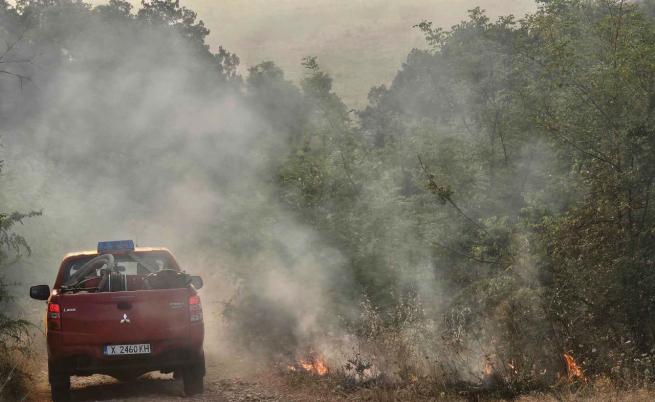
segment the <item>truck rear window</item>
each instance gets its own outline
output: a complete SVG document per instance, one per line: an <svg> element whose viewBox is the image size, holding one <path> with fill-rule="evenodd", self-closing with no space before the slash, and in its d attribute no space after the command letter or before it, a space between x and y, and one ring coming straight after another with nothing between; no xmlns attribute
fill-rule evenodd
<svg viewBox="0 0 655 402"><path fill-rule="evenodd" d="M136 253L137 257L141 262L136 261L130 254L118 254L114 255L115 261L118 268L126 275L139 275L144 276L149 274L151 271L142 264L143 261L147 266L158 270L167 269L179 270L166 253ZM96 256L90 256L74 260L64 267L64 274L63 281L65 282L72 276L85 264ZM97 277L101 276L100 268L94 271Z"/></svg>
<svg viewBox="0 0 655 402"><path fill-rule="evenodd" d="M167 252L133 252L125 253L94 255L73 259L64 263L62 280L60 289L64 292L106 292L165 289L179 288L188 286L190 278L188 274L181 272L172 257Z"/></svg>

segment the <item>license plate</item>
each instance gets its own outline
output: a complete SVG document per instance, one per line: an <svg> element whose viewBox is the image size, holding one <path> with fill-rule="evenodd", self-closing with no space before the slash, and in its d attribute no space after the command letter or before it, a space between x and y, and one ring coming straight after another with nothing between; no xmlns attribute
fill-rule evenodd
<svg viewBox="0 0 655 402"><path fill-rule="evenodd" d="M131 355L146 354L150 354L151 352L150 344L128 344L126 345L106 345L104 348L104 355Z"/></svg>

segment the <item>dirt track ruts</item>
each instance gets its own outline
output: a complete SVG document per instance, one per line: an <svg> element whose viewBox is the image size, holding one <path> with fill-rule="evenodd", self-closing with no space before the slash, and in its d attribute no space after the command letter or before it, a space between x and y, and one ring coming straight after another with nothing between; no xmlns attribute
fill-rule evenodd
<svg viewBox="0 0 655 402"><path fill-rule="evenodd" d="M271 388L271 384L264 384L265 377L261 377L248 381L237 378L225 378L217 364L208 359L207 374L205 378L205 392L201 395L190 397L184 396L182 381L172 379L172 375L148 374L132 382L120 382L108 376L72 377L72 402L101 401L157 401L161 402L178 401L220 401L229 402L262 401L277 402L293 400L281 397L278 392ZM37 402L43 402L50 401L50 396L45 367L37 375L37 382L36 387L26 400Z"/></svg>

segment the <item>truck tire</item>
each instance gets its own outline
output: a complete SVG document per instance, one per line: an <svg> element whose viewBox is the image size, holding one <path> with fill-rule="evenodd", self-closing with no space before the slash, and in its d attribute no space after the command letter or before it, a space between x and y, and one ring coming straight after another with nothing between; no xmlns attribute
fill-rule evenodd
<svg viewBox="0 0 655 402"><path fill-rule="evenodd" d="M48 363L48 377L51 389L51 397L54 402L68 402L71 400L70 389L71 386L70 381L70 376L61 369L61 367Z"/></svg>
<svg viewBox="0 0 655 402"><path fill-rule="evenodd" d="M184 386L184 391L187 396L191 396L203 393L204 389L204 378L201 376L194 376L186 372L183 378Z"/></svg>
<svg viewBox="0 0 655 402"><path fill-rule="evenodd" d="M205 368L204 355L201 359L192 365L186 367L183 371L183 376L184 390L186 395L188 396L200 394L204 391L204 382Z"/></svg>
<svg viewBox="0 0 655 402"><path fill-rule="evenodd" d="M113 373L111 376L121 382L133 382L137 380L143 373L136 371L122 371L118 373Z"/></svg>
<svg viewBox="0 0 655 402"><path fill-rule="evenodd" d="M70 384L67 386L59 384L57 385L51 384L51 397L53 402L71 402Z"/></svg>

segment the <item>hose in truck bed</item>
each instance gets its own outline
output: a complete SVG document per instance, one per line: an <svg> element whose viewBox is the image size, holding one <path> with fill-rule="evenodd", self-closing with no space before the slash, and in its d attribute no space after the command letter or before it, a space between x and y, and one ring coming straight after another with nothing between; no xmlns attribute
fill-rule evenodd
<svg viewBox="0 0 655 402"><path fill-rule="evenodd" d="M113 254L104 254L99 256L95 257L86 263L74 274L65 282L64 286L69 287L74 287L81 282L82 279L91 272L96 269L97 266L107 265L107 272L111 271L115 265L114 258ZM108 278L108 274L104 274L98 287L101 290Z"/></svg>

